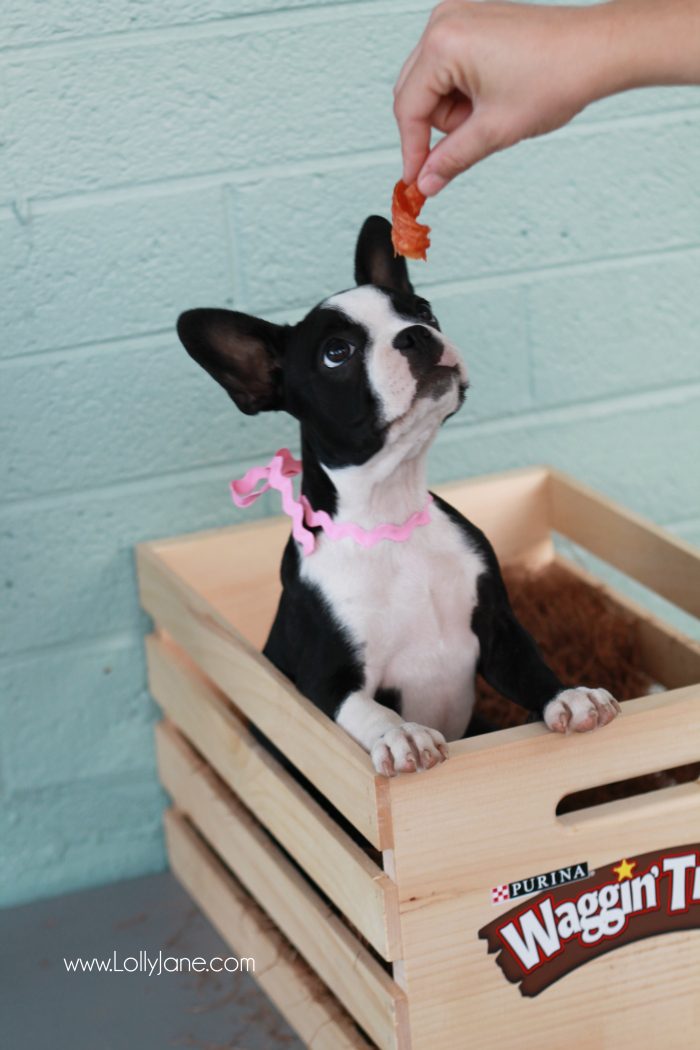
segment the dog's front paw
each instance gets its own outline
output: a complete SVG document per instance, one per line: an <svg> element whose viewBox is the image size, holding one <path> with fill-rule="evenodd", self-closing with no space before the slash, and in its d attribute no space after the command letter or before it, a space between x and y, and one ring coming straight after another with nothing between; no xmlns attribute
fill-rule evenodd
<svg viewBox="0 0 700 1050"><path fill-rule="evenodd" d="M611 722L621 712L620 704L607 690L599 688L578 687L564 690L555 696L544 708L543 717L546 725L552 731L561 733L578 732L588 732Z"/></svg>
<svg viewBox="0 0 700 1050"><path fill-rule="evenodd" d="M436 730L411 722L387 729L371 748L371 758L376 772L388 776L392 776L400 772L412 772L429 769L448 758L448 748L443 734Z"/></svg>

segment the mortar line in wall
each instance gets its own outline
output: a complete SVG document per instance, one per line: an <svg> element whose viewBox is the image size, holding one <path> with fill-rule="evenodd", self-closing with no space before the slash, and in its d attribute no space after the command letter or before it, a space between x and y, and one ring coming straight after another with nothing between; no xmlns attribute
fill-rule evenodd
<svg viewBox="0 0 700 1050"><path fill-rule="evenodd" d="M560 423L578 422L592 418L605 418L617 412L624 413L637 409L662 408L669 405L692 401L700 396L700 381L689 383L678 383L624 395L616 394L560 405L536 407L514 415L492 417L488 419L455 421L448 426L443 440L450 444L463 439L466 432L471 438L511 432L533 424L539 428ZM273 451L274 441L266 446L262 443L243 458L228 457L197 466L136 476L101 485L87 485L80 489L58 489L33 495L5 498L2 510L30 507L36 510L44 506L55 509L57 499L68 505L101 494L136 495L147 487L151 493L154 487L168 489L174 484L221 480L223 492L231 477L250 466L251 461ZM290 443L293 452L299 452L296 439Z"/></svg>
<svg viewBox="0 0 700 1050"><path fill-rule="evenodd" d="M156 329L131 336L118 336L92 340L60 347L35 349L16 354L11 354L0 358L0 369L21 365L25 361L35 364L37 357L45 360L48 364L68 359L73 360L96 353L139 351L152 351L177 342L175 320L168 328Z"/></svg>
<svg viewBox="0 0 700 1050"><path fill-rule="evenodd" d="M461 278L450 281L422 281L422 287L431 289L431 294L448 295L475 287L491 287L498 288L512 284L534 283L542 279L549 280L563 274L569 276L604 271L610 269L634 269L628 263L638 263L642 266L651 264L661 257L672 255L694 254L700 251L700 245L696 240L680 244L603 256L595 256L571 262L557 261L542 266L517 270L507 270Z"/></svg>
<svg viewBox="0 0 700 1050"><path fill-rule="evenodd" d="M696 547L700 550L700 517L695 518L686 518L679 522L665 522L663 527L669 529L675 536L678 540L682 540L686 543L690 543L692 547ZM697 534L697 538L692 538L686 533L690 530Z"/></svg>
<svg viewBox="0 0 700 1050"><path fill-rule="evenodd" d="M634 265L650 265L662 257L671 256L694 255L700 251L700 244L694 241L681 244L626 253L612 254L606 257L593 257L572 262L556 261L539 267L500 271L464 277L449 281L438 279L432 282L428 279L418 280L420 273L411 268L411 276L431 298L450 295L455 293L494 289L521 285L534 284L538 281L554 279L561 276L577 276L581 274L594 273L617 269L634 269ZM280 305L262 301L255 305L256 312L281 314L285 311L306 310L309 305L294 301Z"/></svg>
<svg viewBox="0 0 700 1050"><path fill-rule="evenodd" d="M233 453L228 457L185 468L177 468L128 477L119 481L102 484L87 485L79 489L65 488L48 491L44 489L41 494L26 495L4 499L0 511L0 519L5 511L31 507L35 509L55 508L57 497L66 505L82 502L85 496L113 495L136 496L145 490L152 494L160 489L169 490L175 485L200 482L220 481L222 488L222 506L231 508L234 514L233 505L228 494L228 484L231 479L248 468L252 460L264 454L272 455L279 442L275 440L267 444L258 446L243 458L237 458ZM294 454L301 452L296 438L288 444ZM229 524L235 525L238 520L232 519Z"/></svg>
<svg viewBox="0 0 700 1050"><path fill-rule="evenodd" d="M664 386L637 390L629 394L616 393L569 403L535 406L531 409L507 416L494 417L474 422L454 419L446 432L449 442L455 441L467 431L473 436L480 437L495 433L507 433L534 424L539 427L560 423L577 422L595 418L606 418L617 413L625 413L639 409L658 408L691 402L700 396L700 381L684 382L678 381Z"/></svg>
<svg viewBox="0 0 700 1050"><path fill-rule="evenodd" d="M247 277L243 261L243 253L239 242L242 235L242 225L238 212L235 186L228 183L223 186L225 221L225 228L226 250L232 288L231 304L238 310L245 311L248 300Z"/></svg>
<svg viewBox="0 0 700 1050"><path fill-rule="evenodd" d="M524 330L527 378L527 393L530 409L536 405L535 359L535 350L533 341L532 306L527 286L525 286L523 298L524 308Z"/></svg>
<svg viewBox="0 0 700 1050"><path fill-rule="evenodd" d="M676 404L683 404L700 396L700 379L693 378L688 380L677 379L670 383L646 387L639 386L628 392L616 391L589 397L577 398L576 402L560 400L538 404L535 400L532 408L520 414L511 414L484 420L484 424L499 421L503 423L531 416L537 420L551 416L553 420L558 414L568 414L572 409L580 410L581 418L587 418L589 409L603 417L620 410L640 408L649 404L659 407ZM464 425L460 421L456 426Z"/></svg>
<svg viewBox="0 0 700 1050"><path fill-rule="evenodd" d="M47 54L59 56L83 53L87 45L99 51L119 49L125 45L144 47L156 43L168 43L213 37L233 38L251 34L309 25L342 22L355 19L359 15L392 13L398 8L402 14L427 13L433 5L429 0L350 0L333 7L326 2L312 2L299 7L287 6L277 10L253 12L197 22L177 22L172 24L145 28L128 28L78 36L65 36L58 40L41 40L0 45L0 55L11 57L15 55L24 59L36 55L40 58Z"/></svg>
<svg viewBox="0 0 700 1050"><path fill-rule="evenodd" d="M606 117L599 119L578 117L570 123L547 134L547 138L554 136L563 140L595 134L598 129L618 131L622 129L644 127L649 125L664 124L692 123L697 119L698 111L697 103L692 105L663 107L644 112Z"/></svg>
<svg viewBox="0 0 700 1050"><path fill-rule="evenodd" d="M396 147L376 147L310 155L289 160L237 169L227 167L203 173L176 175L102 186L94 189L76 190L47 195L37 194L27 198L31 209L32 216L91 207L96 203L112 204L135 198L140 200L167 195L175 195L189 190L219 188L222 184L243 185L276 176L293 177L306 174L327 174L337 170L345 171L384 164L396 164L399 154L398 141ZM13 215L11 204L6 204L10 214Z"/></svg>
<svg viewBox="0 0 700 1050"><path fill-rule="evenodd" d="M570 263L557 263L533 269L515 270L462 278L451 281L422 282L422 287L429 290L432 299L462 292L470 294L479 290L533 284L562 276L575 276L592 272L604 272L609 269L632 269L652 264L661 257L670 256L694 255L700 251L700 245L695 242L640 252L636 252ZM122 352L126 349L152 349L167 341L176 341L174 321L172 326L152 330L133 335L117 336L87 341L55 348L42 348L0 358L0 369L38 358L57 361L74 356L87 355L99 350L106 352ZM298 314L302 316L308 309L308 302L292 301L281 306L262 303L254 306L255 312L268 314L279 319ZM249 303L249 295L246 289L245 302Z"/></svg>
<svg viewBox="0 0 700 1050"><path fill-rule="evenodd" d="M135 648L141 652L145 636L149 631L136 623L133 627L61 640L56 642L40 643L0 654L0 670L25 662L29 659L49 658L62 652L80 654L98 653L108 659L110 653ZM665 520L658 522L661 527L670 530L700 524L700 516L679 520ZM144 692L148 692L145 685Z"/></svg>
<svg viewBox="0 0 700 1050"><path fill-rule="evenodd" d="M26 197L25 212L29 207L31 216L90 207L97 203L116 203L133 198L146 200L151 196L174 195L184 191L219 187L222 183L242 185L276 177L292 177L308 174L326 174L338 170L343 171L374 167L385 163L396 166L398 154L398 140L396 146L382 146L348 152L326 153L237 169L225 168L207 172L127 182L44 195L40 193ZM700 106L672 108L640 115L593 120L559 129L553 134L562 139L609 130L660 123L695 121L700 115ZM7 211L9 217L13 216L12 201L8 199L0 202L0 209Z"/></svg>
<svg viewBox="0 0 700 1050"><path fill-rule="evenodd" d="M681 530L680 538L685 538L682 533L682 530L689 528L700 528L700 515L696 515L688 518L684 518L667 522L664 527L674 530L677 529Z"/></svg>
<svg viewBox="0 0 700 1050"><path fill-rule="evenodd" d="M0 653L0 668L6 668L15 663L22 663L41 652L42 656L51 657L62 652L79 654L97 650L107 658L110 653L116 653L130 648L142 646L144 637L143 626L135 625L132 629L125 628L118 631L101 632L59 641L30 645L22 648Z"/></svg>

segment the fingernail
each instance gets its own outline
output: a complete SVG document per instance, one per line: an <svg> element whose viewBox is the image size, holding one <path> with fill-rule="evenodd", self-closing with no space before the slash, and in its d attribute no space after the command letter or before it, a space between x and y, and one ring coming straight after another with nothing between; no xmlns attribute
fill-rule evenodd
<svg viewBox="0 0 700 1050"><path fill-rule="evenodd" d="M418 180L418 187L421 193L427 197L434 195L440 191L446 185L447 180L437 174L432 172L428 172L420 176Z"/></svg>

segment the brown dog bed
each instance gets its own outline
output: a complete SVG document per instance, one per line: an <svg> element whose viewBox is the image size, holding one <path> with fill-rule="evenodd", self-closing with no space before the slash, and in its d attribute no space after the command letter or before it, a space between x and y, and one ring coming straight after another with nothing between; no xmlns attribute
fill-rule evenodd
<svg viewBox="0 0 700 1050"><path fill-rule="evenodd" d="M601 588L587 583L556 563L535 572L506 566L503 573L513 608L520 621L535 639L543 655L560 679L570 685L586 684L607 689L622 702L644 695L654 690L655 683L641 669L637 627L634 617L617 608ZM580 792L563 800L556 811L561 813L698 779L700 775L700 762ZM528 713L496 692L480 677L477 682L476 715L497 730L520 725L528 721Z"/></svg>

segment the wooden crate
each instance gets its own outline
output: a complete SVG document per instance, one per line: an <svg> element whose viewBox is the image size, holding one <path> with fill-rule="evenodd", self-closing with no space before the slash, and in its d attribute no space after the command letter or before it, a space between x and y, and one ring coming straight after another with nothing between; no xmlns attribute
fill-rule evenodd
<svg viewBox="0 0 700 1050"><path fill-rule="evenodd" d="M287 519L275 520L146 544L137 550L141 600L157 626L147 643L150 688L165 717L157 728L158 769L174 805L165 817L169 855L175 873L238 954L255 957L259 982L309 1046L489 1050L634 1047L638 1050L697 1046L700 1029L700 927L643 938L597 956L529 998L505 976L480 931L514 907L525 908L534 898L492 905L492 888L586 861L593 876L566 889L572 898L591 885L604 866L700 842L700 783L686 783L557 816L557 802L570 793L700 760L700 646L612 590L612 599L638 619L642 668L667 690L628 701L617 721L599 733L561 737L533 724L454 742L447 763L426 773L386 779L375 775L365 752L293 688L260 654L276 606L280 556L289 531ZM535 468L442 487L439 492L489 534L503 564L565 562L552 543L554 532L568 537L693 615L700 615L700 558L695 550L553 469ZM249 721L259 727L354 826L373 848L363 850L251 735ZM700 925L700 902L693 902L675 922ZM670 888L670 874L657 881Z"/></svg>

